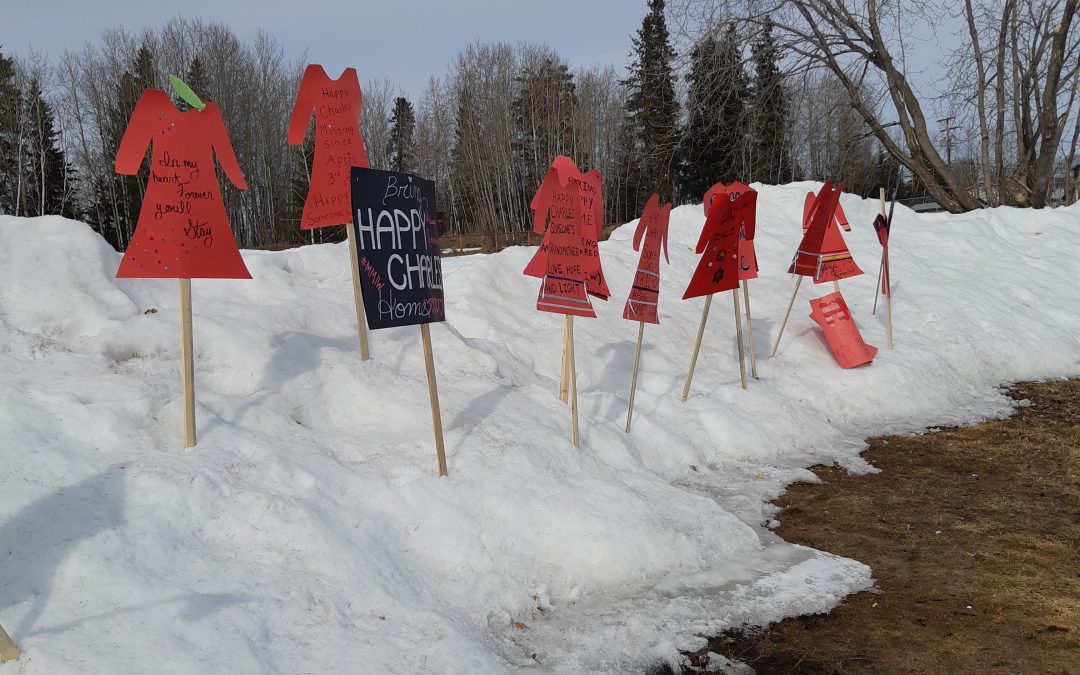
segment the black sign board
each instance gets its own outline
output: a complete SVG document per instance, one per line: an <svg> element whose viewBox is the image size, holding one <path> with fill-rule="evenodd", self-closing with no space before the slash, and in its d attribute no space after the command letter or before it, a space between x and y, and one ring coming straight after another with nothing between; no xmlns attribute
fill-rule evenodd
<svg viewBox="0 0 1080 675"><path fill-rule="evenodd" d="M435 213L435 183L410 174L353 167L351 171L351 194L359 271L367 320L371 329L431 323L445 320L440 248Z"/></svg>

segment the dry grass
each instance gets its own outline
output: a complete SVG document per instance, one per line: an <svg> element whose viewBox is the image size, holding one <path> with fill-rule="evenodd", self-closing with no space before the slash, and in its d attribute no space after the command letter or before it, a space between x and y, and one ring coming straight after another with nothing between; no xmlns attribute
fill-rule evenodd
<svg viewBox="0 0 1080 675"><path fill-rule="evenodd" d="M872 567L879 592L853 595L829 614L785 620L757 633L723 635L690 659L701 664L710 649L749 662L760 673L1080 673L1080 380L1018 385L1012 396L1034 402L1009 419L920 435L871 439L865 456L882 473L856 477L834 468L817 468L822 485L796 484L779 501L782 538L866 562Z"/></svg>

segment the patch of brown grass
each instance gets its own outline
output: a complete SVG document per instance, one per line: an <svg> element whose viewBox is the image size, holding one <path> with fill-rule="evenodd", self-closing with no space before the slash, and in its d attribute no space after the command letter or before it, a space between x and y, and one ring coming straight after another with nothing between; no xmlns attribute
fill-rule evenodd
<svg viewBox="0 0 1080 675"><path fill-rule="evenodd" d="M858 477L835 468L818 467L823 484L795 484L777 503L781 506L779 534L784 539L866 562L872 567L878 591L851 596L829 614L789 619L752 634L733 633L717 638L690 659L701 664L708 650L749 662L760 673L1080 673L1080 380L1018 385L1011 395L1034 402L1008 419L920 435L871 439L864 457L882 472Z"/></svg>

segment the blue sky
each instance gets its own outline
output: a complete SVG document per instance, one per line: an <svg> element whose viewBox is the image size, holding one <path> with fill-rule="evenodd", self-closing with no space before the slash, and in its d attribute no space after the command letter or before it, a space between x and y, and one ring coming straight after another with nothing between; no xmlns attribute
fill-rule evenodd
<svg viewBox="0 0 1080 675"><path fill-rule="evenodd" d="M442 74L457 52L474 41L524 41L550 45L574 66L610 63L623 67L631 48L631 38L646 11L646 0L452 0L448 1L398 0L300 0L295 2L236 0L190 0L180 3L165 3L152 0L49 0L47 8L40 2L6 2L0 27L0 41L6 53L28 54L31 48L55 59L66 49L78 49L88 42L97 42L104 30L121 24L133 32L160 25L177 15L222 21L246 41L261 29L277 37L291 58L307 49L309 61L323 64L331 74L351 65L357 68L362 80L388 76L408 93L420 92L430 74Z"/></svg>

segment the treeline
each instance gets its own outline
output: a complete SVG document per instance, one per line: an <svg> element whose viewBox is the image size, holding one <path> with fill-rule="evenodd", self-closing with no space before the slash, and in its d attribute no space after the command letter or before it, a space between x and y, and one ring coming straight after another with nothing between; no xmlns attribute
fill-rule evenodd
<svg viewBox="0 0 1080 675"><path fill-rule="evenodd" d="M596 167L604 175L606 219L610 224L634 219L652 191L678 203L697 201L716 180L781 183L803 178L843 180L850 191L866 194L897 181L897 167L872 143L848 107L840 103L829 80L793 82L779 68L783 55L767 27L747 43L732 25L719 25L699 38L682 59L673 48L662 0L650 0L641 28L632 39L632 61L621 74L613 65L574 70L550 48L532 45L478 44L462 50L445 74L432 76L416 101L409 101L390 80L365 82L361 128L372 167L412 171L437 181L440 222L445 233L519 230L530 226L529 202L553 156L567 153L583 168ZM133 232L147 179L147 164L137 177L119 176L113 171L116 148L144 88L166 89L168 74L179 74L201 97L218 102L249 189L241 192L222 179L222 195L240 246L270 247L339 239L339 227L301 233L298 223L307 187L313 136L302 146L287 145L287 125L305 60L288 60L276 39L261 33L248 45L223 24L176 18L159 29L134 35L119 29L106 33L99 44L65 54L58 64L0 56L0 212L27 215L55 213L82 218L118 249L124 249Z"/></svg>

